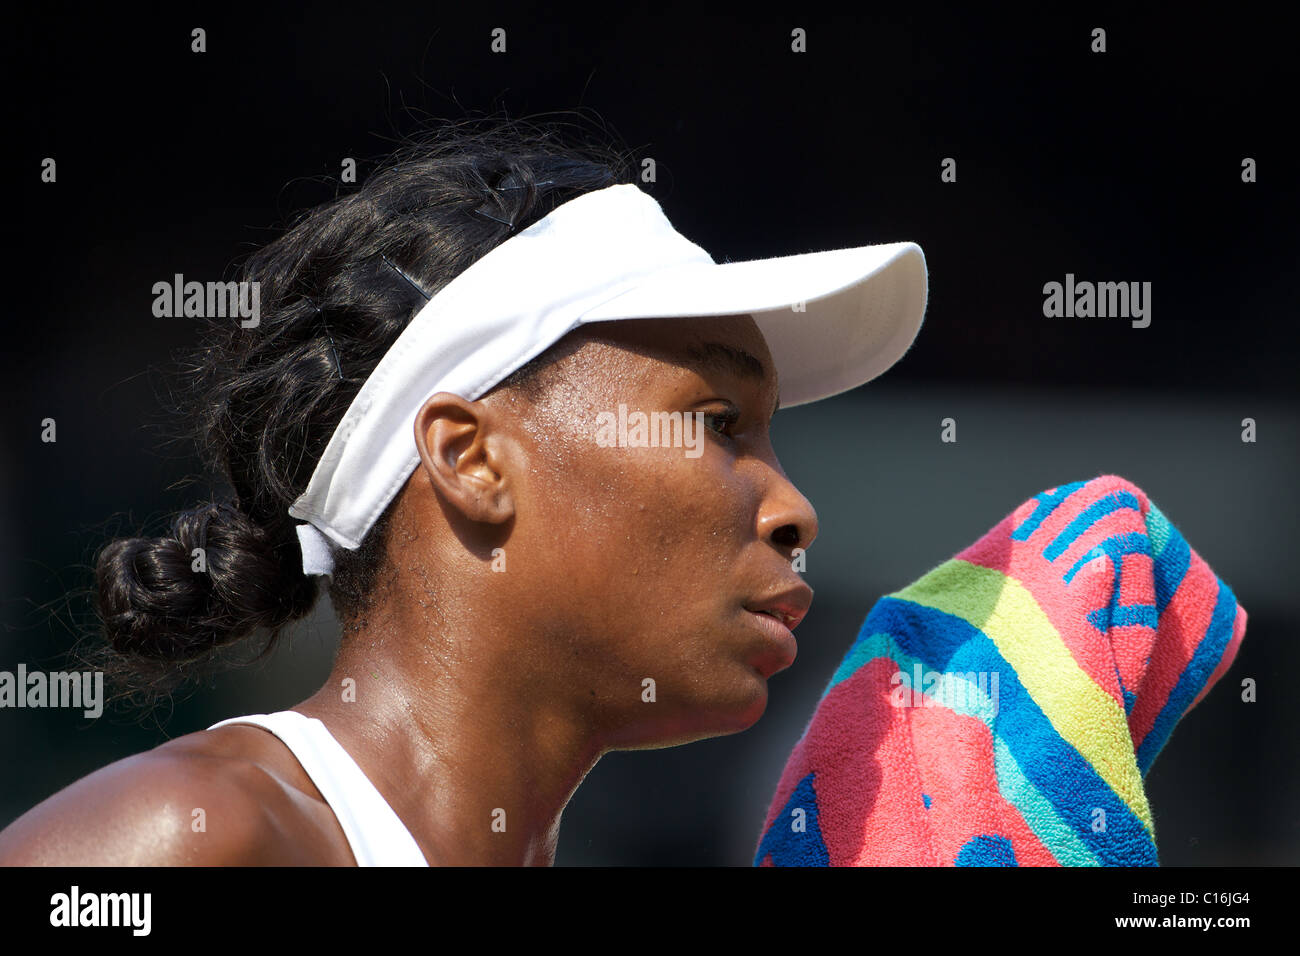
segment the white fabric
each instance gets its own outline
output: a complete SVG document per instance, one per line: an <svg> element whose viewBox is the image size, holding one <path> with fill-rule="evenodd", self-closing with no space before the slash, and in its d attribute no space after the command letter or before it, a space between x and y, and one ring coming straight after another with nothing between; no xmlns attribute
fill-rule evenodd
<svg viewBox="0 0 1300 956"><path fill-rule="evenodd" d="M328 575L332 573L333 567L332 545L330 541L313 526L309 524L298 524L296 528L302 554L304 574Z"/></svg>
<svg viewBox="0 0 1300 956"><path fill-rule="evenodd" d="M309 524L299 528L306 574L330 574L334 547L355 549L419 464L413 428L416 413L433 394L447 392L474 400L582 323L640 318L752 314L770 349L780 384L782 408L802 404L846 391L878 376L903 356L921 328L928 292L928 275L922 250L915 243L902 242L721 264L674 229L656 200L634 185L621 183L575 197L477 260L428 301L385 354L341 420L305 490L288 511Z"/></svg>
<svg viewBox="0 0 1300 956"><path fill-rule="evenodd" d="M220 721L208 729L214 729L232 724L251 724L263 727L278 737L292 752L336 815L359 866L428 866L427 862L414 838L359 766L320 720L289 710L274 713L243 716Z"/></svg>

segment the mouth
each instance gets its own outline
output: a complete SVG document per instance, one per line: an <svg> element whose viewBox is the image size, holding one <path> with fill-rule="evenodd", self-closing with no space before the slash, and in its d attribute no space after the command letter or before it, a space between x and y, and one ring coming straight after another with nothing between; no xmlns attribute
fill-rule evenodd
<svg viewBox="0 0 1300 956"><path fill-rule="evenodd" d="M753 601L745 605L745 610L755 614L771 617L790 631L794 630L806 615L812 602L813 594L812 588L801 582L798 585L769 597Z"/></svg>
<svg viewBox="0 0 1300 956"><path fill-rule="evenodd" d="M759 610L750 612L765 615L773 618L792 631L798 623L800 618L796 615L786 612L775 610Z"/></svg>
<svg viewBox="0 0 1300 956"><path fill-rule="evenodd" d="M813 593L811 588L801 582L798 586L766 598L746 604L744 608L756 626L766 637L764 652L760 655L761 659L756 665L761 673L767 677L791 665L797 653L797 644L793 631L803 619L810 606Z"/></svg>

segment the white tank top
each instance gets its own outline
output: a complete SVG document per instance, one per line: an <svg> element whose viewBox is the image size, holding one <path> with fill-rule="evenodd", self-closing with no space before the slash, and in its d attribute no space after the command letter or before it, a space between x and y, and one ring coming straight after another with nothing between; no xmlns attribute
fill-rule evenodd
<svg viewBox="0 0 1300 956"><path fill-rule="evenodd" d="M232 724L253 724L269 730L289 748L336 815L359 866L428 866L427 862L415 840L388 803L358 765L320 720L289 710L268 714L251 715L222 720L208 729L214 729Z"/></svg>

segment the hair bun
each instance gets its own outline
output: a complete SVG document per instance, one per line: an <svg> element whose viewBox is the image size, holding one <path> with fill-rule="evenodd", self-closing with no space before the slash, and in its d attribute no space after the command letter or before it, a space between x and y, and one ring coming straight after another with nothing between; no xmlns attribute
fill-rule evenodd
<svg viewBox="0 0 1300 956"><path fill-rule="evenodd" d="M96 564L97 610L109 645L119 654L171 665L203 659L219 648L245 636L260 626L275 630L311 609L317 585L302 574L296 541L273 541L272 533L229 504L211 503L177 514L168 537L117 539L102 548Z"/></svg>

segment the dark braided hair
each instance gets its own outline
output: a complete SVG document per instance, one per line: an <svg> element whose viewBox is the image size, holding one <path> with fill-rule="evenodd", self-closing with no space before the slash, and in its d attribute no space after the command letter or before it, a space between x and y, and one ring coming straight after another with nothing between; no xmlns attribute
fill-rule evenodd
<svg viewBox="0 0 1300 956"><path fill-rule="evenodd" d="M578 194L636 178L626 153L606 143L564 144L556 128L509 119L482 126L464 121L405 145L353 192L302 213L282 236L249 256L237 278L260 283L260 325L247 329L228 319L208 321L201 345L183 364L184 391L197 415L194 427L204 462L228 482L234 500L205 503L174 516L168 536L115 539L96 558L94 604L106 644L92 658L124 696L147 703L222 660L222 650L261 629L268 635L259 657L269 652L286 625L310 612L318 597L320 578L304 575L290 504L301 494L341 417L373 369L426 299L495 247ZM364 619L386 559L391 504L355 551L337 550L328 594L346 632ZM497 387L532 389L549 356L544 352ZM194 570L202 546L206 570Z"/></svg>

